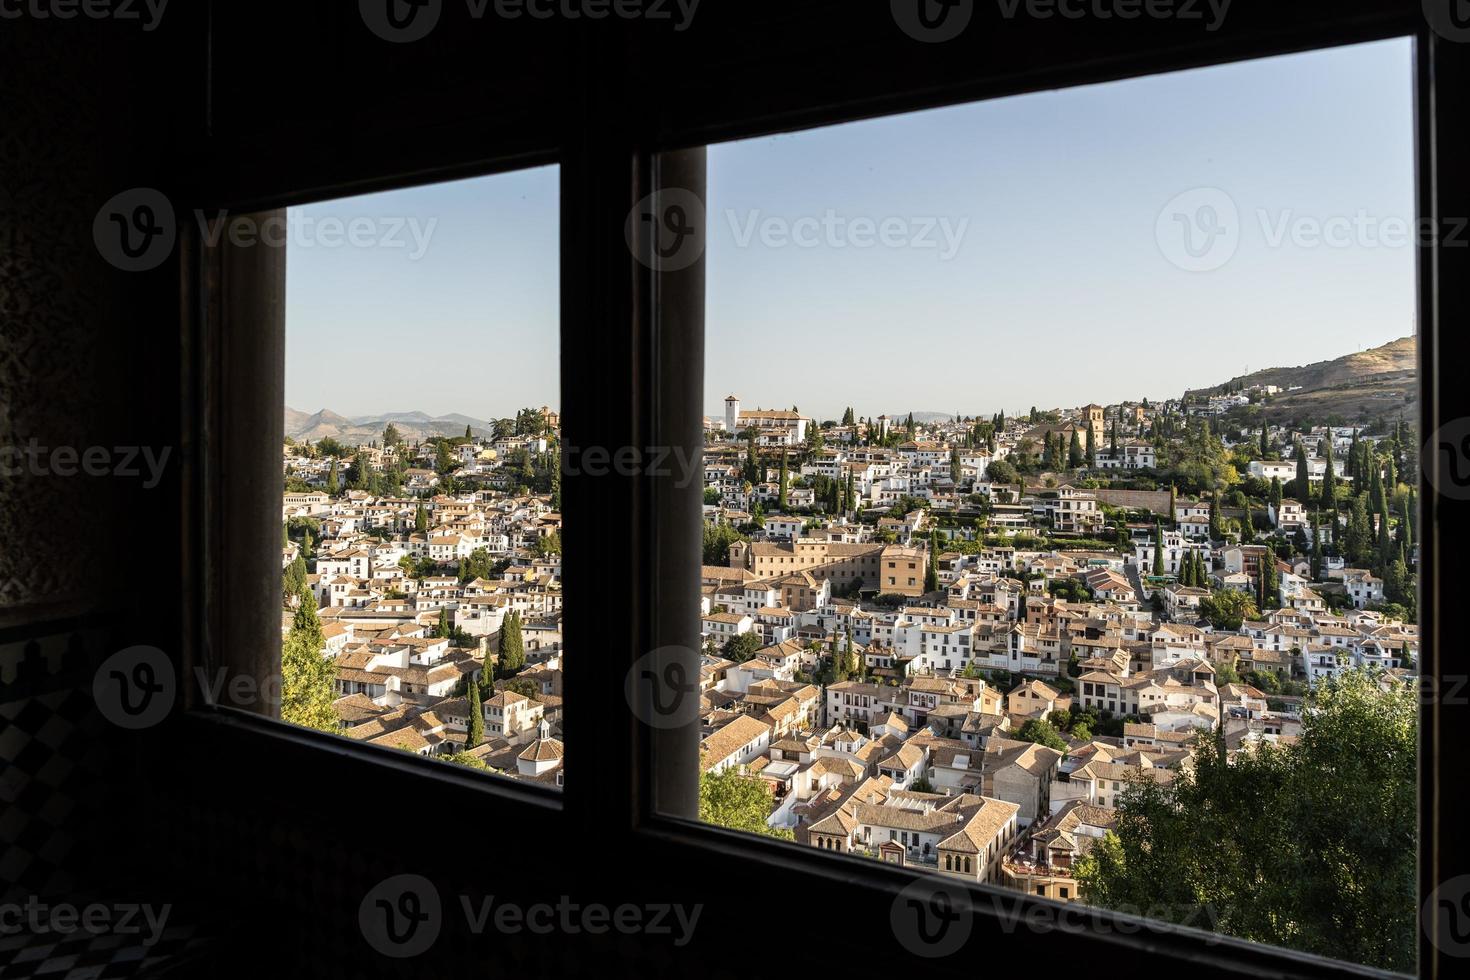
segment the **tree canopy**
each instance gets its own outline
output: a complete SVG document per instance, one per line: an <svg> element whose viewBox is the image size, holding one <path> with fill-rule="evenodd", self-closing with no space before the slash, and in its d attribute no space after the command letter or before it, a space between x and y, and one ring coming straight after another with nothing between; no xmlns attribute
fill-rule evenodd
<svg viewBox="0 0 1470 980"><path fill-rule="evenodd" d="M1228 759L1217 739L1205 739L1194 767L1165 786L1142 780L1124 792L1119 802L1117 828L1076 865L1075 874L1086 902L1104 907L1147 909L1150 914L1243 938L1398 971L1413 971L1416 945L1417 723L1416 689L1398 682L1383 690L1378 674L1356 669L1316 687L1305 706L1301 739L1281 748L1267 744Z"/></svg>

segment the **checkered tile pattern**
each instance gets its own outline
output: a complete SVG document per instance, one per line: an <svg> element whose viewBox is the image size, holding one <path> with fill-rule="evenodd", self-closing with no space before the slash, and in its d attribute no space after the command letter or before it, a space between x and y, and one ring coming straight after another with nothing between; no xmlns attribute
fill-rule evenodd
<svg viewBox="0 0 1470 980"><path fill-rule="evenodd" d="M25 935L0 936L0 980L31 978L50 980L105 980L109 978L182 977L200 974L189 967L199 967L207 948L206 943L185 926L166 929L153 945L142 945L149 935L91 934L80 930L65 936Z"/></svg>
<svg viewBox="0 0 1470 980"><path fill-rule="evenodd" d="M141 801L136 798L136 767L127 761L137 748L99 714L91 694L95 668L110 647L97 630L60 631L40 627L33 634L0 642L0 906L65 903L76 908L148 900L154 907L170 903L169 927L152 946L146 922L137 920L137 931L50 933L34 932L9 909L0 919L0 928L23 930L0 934L0 978L92 978L173 976L180 960L196 960L200 943L190 926L179 925L186 911L168 900L176 897L146 880L147 851L133 832ZM141 895L114 894L120 881Z"/></svg>
<svg viewBox="0 0 1470 980"><path fill-rule="evenodd" d="M80 829L95 817L99 781L104 777L106 733L88 694L71 689L0 704L0 883L0 899L13 900L30 895L64 896L76 888L74 853Z"/></svg>

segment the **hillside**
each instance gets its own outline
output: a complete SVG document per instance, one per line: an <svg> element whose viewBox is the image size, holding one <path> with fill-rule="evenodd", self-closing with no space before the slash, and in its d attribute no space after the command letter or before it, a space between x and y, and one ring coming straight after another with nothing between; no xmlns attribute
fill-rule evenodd
<svg viewBox="0 0 1470 980"><path fill-rule="evenodd" d="M1190 395L1221 394L1227 390L1254 385L1274 385L1286 390L1259 405L1265 417L1274 422L1322 422L1336 418L1348 423L1362 419L1414 419L1417 413L1417 346L1414 336L1401 338L1372 349L1298 367L1275 367L1239 376L1214 387L1190 391Z"/></svg>
<svg viewBox="0 0 1470 980"><path fill-rule="evenodd" d="M405 439L420 440L433 436L463 436L467 424L476 435L488 435L492 428L489 422L458 414L434 417L422 412L387 413L371 416L345 417L326 409L310 414L286 406L284 435L295 440L315 442L330 437L348 445L359 445L380 439L387 424L391 421Z"/></svg>

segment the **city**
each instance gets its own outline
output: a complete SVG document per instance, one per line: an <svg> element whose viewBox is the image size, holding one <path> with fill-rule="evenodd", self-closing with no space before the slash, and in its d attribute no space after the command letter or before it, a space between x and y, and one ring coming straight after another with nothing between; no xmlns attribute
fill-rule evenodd
<svg viewBox="0 0 1470 980"><path fill-rule="evenodd" d="M1413 399L1394 386L1415 347L1411 338L1300 371L1304 385L1241 379L1168 399L976 416L931 413L819 420L790 409L748 409L734 393L705 424L702 596L701 817L730 827L1055 899L1144 908L1186 923L1200 916L1199 901L1159 905L1166 888L1141 875L1139 807L1205 796L1266 761L1289 770L1314 725L1338 712L1394 713L1408 752L1374 789L1407 804L1406 825L1380 828L1413 843L1413 730L1417 655ZM559 416L547 406L445 435L458 422L417 415L386 422L287 412L310 438L286 438L283 457L283 716L289 721L515 779L563 786ZM1206 907L1216 929L1291 945L1293 936L1262 934L1225 900ZM1400 917L1384 913L1376 941L1401 947ZM377 435L348 446L324 431ZM1401 885L1385 855L1384 888Z"/></svg>

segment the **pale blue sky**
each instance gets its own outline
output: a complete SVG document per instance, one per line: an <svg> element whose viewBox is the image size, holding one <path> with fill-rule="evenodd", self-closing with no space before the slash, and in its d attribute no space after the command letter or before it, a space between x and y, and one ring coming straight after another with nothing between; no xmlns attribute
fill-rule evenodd
<svg viewBox="0 0 1470 980"><path fill-rule="evenodd" d="M923 410L979 414L1136 397L1161 398L1260 368L1321 360L1386 342L1414 330L1414 253L1410 246L1371 245L1414 214L1410 41L1400 40L1011 98L711 147L706 413L721 414L723 396L734 390L749 407L791 406L825 419L851 404L860 416ZM557 197L554 167L298 208L299 215L439 218L421 259L408 248L292 248L289 268L287 401L293 408L357 414L412 410L506 416L522 405L557 404ZM1155 228L1174 196L1202 186L1222 190L1238 209L1239 249L1219 268L1189 272L1173 263ZM783 227L829 215L841 221L900 219L890 246L781 245ZM1355 222L1346 246L1269 241L1274 228L1337 218ZM933 221L935 249L905 244Z"/></svg>

